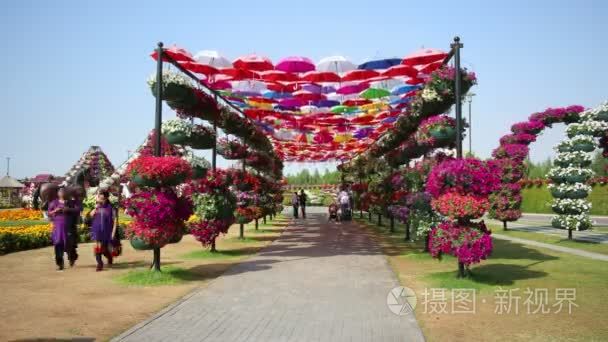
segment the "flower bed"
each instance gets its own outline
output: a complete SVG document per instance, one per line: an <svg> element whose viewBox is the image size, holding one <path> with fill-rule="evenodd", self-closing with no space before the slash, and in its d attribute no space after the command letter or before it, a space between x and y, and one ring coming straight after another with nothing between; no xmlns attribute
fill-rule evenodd
<svg viewBox="0 0 608 342"><path fill-rule="evenodd" d="M33 209L9 209L5 210L0 210L0 221L12 221L33 220L42 220L43 218L42 211Z"/></svg>
<svg viewBox="0 0 608 342"><path fill-rule="evenodd" d="M51 237L52 225L50 224L43 225L25 226L0 227L0 255L20 251L43 247L52 245Z"/></svg>

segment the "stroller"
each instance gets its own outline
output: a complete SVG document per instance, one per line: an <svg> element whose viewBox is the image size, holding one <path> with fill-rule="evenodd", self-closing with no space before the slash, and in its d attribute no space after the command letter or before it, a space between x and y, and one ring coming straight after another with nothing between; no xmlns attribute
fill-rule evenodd
<svg viewBox="0 0 608 342"><path fill-rule="evenodd" d="M339 222L338 207L336 203L331 203L328 210L329 212L329 221L334 220L335 222Z"/></svg>

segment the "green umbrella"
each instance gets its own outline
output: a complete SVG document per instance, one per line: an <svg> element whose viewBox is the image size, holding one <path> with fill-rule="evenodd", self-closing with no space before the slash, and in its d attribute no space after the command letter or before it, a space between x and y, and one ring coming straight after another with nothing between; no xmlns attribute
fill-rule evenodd
<svg viewBox="0 0 608 342"><path fill-rule="evenodd" d="M338 105L331 108L331 110L332 113L350 113L355 111L358 109L355 107L351 107L342 105Z"/></svg>
<svg viewBox="0 0 608 342"><path fill-rule="evenodd" d="M390 96L390 91L389 91L385 89L373 88L369 88L359 94L361 97L367 99L375 99Z"/></svg>

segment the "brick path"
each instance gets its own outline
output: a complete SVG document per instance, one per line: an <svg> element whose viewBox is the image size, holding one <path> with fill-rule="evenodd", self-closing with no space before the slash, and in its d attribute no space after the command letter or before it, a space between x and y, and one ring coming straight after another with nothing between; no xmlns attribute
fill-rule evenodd
<svg viewBox="0 0 608 342"><path fill-rule="evenodd" d="M422 334L413 315L397 316L388 310L386 302L388 291L399 284L379 248L361 229L352 224L326 224L325 215L311 213L306 221L299 220L288 228L280 238L259 254L230 269L227 273L151 318L117 337L114 341L416 341L424 341Z"/></svg>

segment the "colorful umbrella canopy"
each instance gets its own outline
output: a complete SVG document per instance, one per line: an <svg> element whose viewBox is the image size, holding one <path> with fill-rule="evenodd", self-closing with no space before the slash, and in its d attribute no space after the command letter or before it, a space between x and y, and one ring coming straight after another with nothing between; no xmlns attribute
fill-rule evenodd
<svg viewBox="0 0 608 342"><path fill-rule="evenodd" d="M273 69L274 67L271 61L267 57L259 56L254 54L250 54L252 55L243 56L236 59L233 63L234 67L237 68L255 71L264 71Z"/></svg>
<svg viewBox="0 0 608 342"><path fill-rule="evenodd" d="M324 71L336 73L342 73L356 69L355 65L343 56L332 56L321 59L317 64L316 69L318 71Z"/></svg>
<svg viewBox="0 0 608 342"><path fill-rule="evenodd" d="M177 62L183 62L187 61L192 63L194 60L191 54L187 50L180 48L175 45L172 46L164 49L163 52L166 56L167 55ZM151 56L156 61L158 57L157 51L155 49ZM163 58L163 61L167 61L167 58Z"/></svg>
<svg viewBox="0 0 608 342"><path fill-rule="evenodd" d="M296 56L292 56L283 59L276 64L275 69L280 70L285 72L298 73L307 72L315 70L315 66L313 62L309 58Z"/></svg>
<svg viewBox="0 0 608 342"><path fill-rule="evenodd" d="M224 75L229 76L233 79L236 80L255 79L259 79L259 75L256 72L244 69L230 68L223 68L225 69L220 69L220 73Z"/></svg>
<svg viewBox="0 0 608 342"><path fill-rule="evenodd" d="M274 82L285 81L298 81L299 77L295 74L292 73L279 70L268 70L266 71L261 71L257 73L260 77L262 79L266 81Z"/></svg>
<svg viewBox="0 0 608 342"><path fill-rule="evenodd" d="M419 71L414 67L409 65L400 64L391 67L386 70L382 73L383 76L394 77L404 76L411 77L415 77L417 76Z"/></svg>
<svg viewBox="0 0 608 342"><path fill-rule="evenodd" d="M390 67L401 64L402 60L401 58L386 58L384 59L379 59L371 60L359 65L357 69L365 69L369 70L384 69L390 68Z"/></svg>
<svg viewBox="0 0 608 342"><path fill-rule="evenodd" d="M336 91L337 94L345 95L352 94L356 94L361 92L369 87L369 83L358 83L356 84L346 85L339 88Z"/></svg>
<svg viewBox="0 0 608 342"><path fill-rule="evenodd" d="M402 64L409 65L416 65L427 64L443 60L448 54L438 49L427 48L423 48L412 53L404 57Z"/></svg>
<svg viewBox="0 0 608 342"><path fill-rule="evenodd" d="M196 62L184 61L185 62L180 62L180 66L181 65L186 69L193 72L206 75L207 76L213 75L219 73L219 70L214 67L209 65Z"/></svg>
<svg viewBox="0 0 608 342"><path fill-rule="evenodd" d="M413 85L398 85L400 86L396 86L391 89L391 95L400 95L405 94L413 90L416 90L420 88L419 86Z"/></svg>
<svg viewBox="0 0 608 342"><path fill-rule="evenodd" d="M194 55L194 60L199 63L211 66L215 68L232 68L232 63L228 59L220 55L217 51L211 50L204 50L199 52Z"/></svg>

